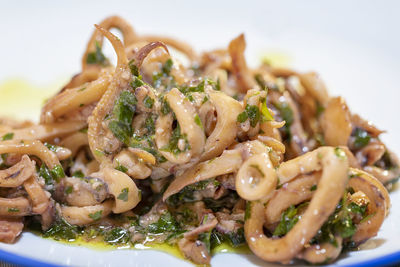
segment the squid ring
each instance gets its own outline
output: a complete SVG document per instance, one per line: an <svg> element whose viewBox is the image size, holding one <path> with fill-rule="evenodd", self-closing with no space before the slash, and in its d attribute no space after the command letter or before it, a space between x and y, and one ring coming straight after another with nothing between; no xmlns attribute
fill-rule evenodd
<svg viewBox="0 0 400 267"><path fill-rule="evenodd" d="M286 162L283 170L286 175L286 181L298 175L321 169L322 167L322 174L316 191L307 209L300 220L296 224L284 237L278 239L274 239L266 237L263 232L264 216L264 206L262 202L258 201L250 202L250 210L249 217L245 222L245 236L250 249L259 257L264 260L269 261L285 262L289 261L297 255L317 232L332 212L333 212L343 193L348 179L348 162L346 157L341 154L337 155L336 148L330 147L323 147L303 155L293 160ZM289 169L294 171L289 173ZM321 156L317 155L321 152Z"/></svg>

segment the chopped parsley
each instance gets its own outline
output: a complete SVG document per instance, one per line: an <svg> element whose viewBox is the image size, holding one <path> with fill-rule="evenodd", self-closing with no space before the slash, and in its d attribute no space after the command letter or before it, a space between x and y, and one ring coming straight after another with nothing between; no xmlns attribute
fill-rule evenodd
<svg viewBox="0 0 400 267"><path fill-rule="evenodd" d="M133 76L133 78L130 84L133 89L135 89L141 86L145 85L145 83L143 81L141 76L135 77L137 76Z"/></svg>
<svg viewBox="0 0 400 267"><path fill-rule="evenodd" d="M61 149L63 149L59 146L55 145L45 142L44 145L51 151L56 153Z"/></svg>
<svg viewBox="0 0 400 267"><path fill-rule="evenodd" d="M189 185L185 187L179 192L171 196L167 199L167 203L172 206L177 206L183 203L188 203L196 201L195 197L194 199L194 194L196 191L200 191L206 189L208 185L219 186L219 182L217 180L213 179L208 179L206 180L200 181L196 183ZM205 203L208 209L209 208L216 208L216 203L219 207L221 205L216 202L218 202L218 200L214 200L216 201L212 203Z"/></svg>
<svg viewBox="0 0 400 267"><path fill-rule="evenodd" d="M126 202L128 201L128 196L129 188L123 188L117 198L118 199L123 201Z"/></svg>
<svg viewBox="0 0 400 267"><path fill-rule="evenodd" d="M159 88L162 86L166 87L165 88L167 92L168 91L174 87L176 86L174 77L170 75L173 66L173 62L172 59L168 59L163 65L160 72L158 73L153 74L153 85L155 88Z"/></svg>
<svg viewBox="0 0 400 267"><path fill-rule="evenodd" d="M165 98L166 97L162 97L161 102L161 113L164 115L166 115L171 112L171 109L168 103Z"/></svg>
<svg viewBox="0 0 400 267"><path fill-rule="evenodd" d="M241 112L239 115L238 113L237 120L240 124L241 123L245 122L248 118L247 112L245 111Z"/></svg>
<svg viewBox="0 0 400 267"><path fill-rule="evenodd" d="M172 59L168 59L164 64L162 67L162 70L163 74L168 75L170 75L171 70L173 66L173 62Z"/></svg>
<svg viewBox="0 0 400 267"><path fill-rule="evenodd" d="M101 219L102 213L104 211L100 210L94 213L91 213L88 215L92 220L97 221Z"/></svg>
<svg viewBox="0 0 400 267"><path fill-rule="evenodd" d="M109 122L108 127L117 139L126 144L129 145L130 137L132 134L132 125L131 127L133 117L136 109L136 105L137 101L134 95L130 90L127 90L122 92L120 96L117 100L115 105L113 109L113 119Z"/></svg>
<svg viewBox="0 0 400 267"><path fill-rule="evenodd" d="M72 176L74 177L83 178L84 178L85 175L84 174L81 170L76 170L78 171L73 172Z"/></svg>
<svg viewBox="0 0 400 267"><path fill-rule="evenodd" d="M367 205L360 206L355 203L348 200L347 195L350 189L348 189L339 203L336 207L335 211L328 219L310 242L312 244L327 242L337 245L335 239L335 235L339 235L344 238L351 238L355 234L356 230L356 226L353 222L353 217L358 214L362 218L366 217Z"/></svg>
<svg viewBox="0 0 400 267"><path fill-rule="evenodd" d="M207 84L211 85L213 89L213 90L220 91L221 89L220 83L220 79L218 77L217 82L214 81L210 79L206 79Z"/></svg>
<svg viewBox="0 0 400 267"><path fill-rule="evenodd" d="M187 96L188 95L191 93L196 92L204 92L205 85L205 81L204 80L195 86L188 86L184 85L179 88L179 89L183 94Z"/></svg>
<svg viewBox="0 0 400 267"><path fill-rule="evenodd" d="M126 90L122 92L117 100L113 109L113 114L115 119L120 122L124 124L129 125L132 123L132 119L136 109L136 105L137 101L133 93L129 90Z"/></svg>
<svg viewBox="0 0 400 267"><path fill-rule="evenodd" d="M243 123L244 122L248 119L250 120L250 123L251 127L255 127L260 120L261 118L261 113L258 107L254 105L249 105L247 104L244 111L237 116L237 120L239 123Z"/></svg>
<svg viewBox="0 0 400 267"><path fill-rule="evenodd" d="M254 78L259 86L260 86L261 89L268 91L268 86L267 88L266 83L262 75L260 74L256 74L254 77Z"/></svg>
<svg viewBox="0 0 400 267"><path fill-rule="evenodd" d="M355 138L354 142L354 146L356 149L360 149L366 146L370 141L371 137L368 133L368 132L360 128L356 128L354 132L354 136Z"/></svg>
<svg viewBox="0 0 400 267"><path fill-rule="evenodd" d="M13 139L14 135L14 133L10 132L11 133L6 133L6 134L2 136L2 140L5 141L5 140L9 140Z"/></svg>
<svg viewBox="0 0 400 267"><path fill-rule="evenodd" d="M202 233L198 236L198 240L199 240L204 243L208 251L208 252L212 252L213 249L225 242L226 242L233 247L238 247L242 245L246 242L244 234L244 227L240 228L235 231L228 232L226 233L222 233L214 229L204 233Z"/></svg>
<svg viewBox="0 0 400 267"><path fill-rule="evenodd" d="M137 76L138 78L139 74L139 70L134 61L135 60L131 60L128 65L129 65L130 70L132 75Z"/></svg>
<svg viewBox="0 0 400 267"><path fill-rule="evenodd" d="M49 170L43 162L39 170L39 176L43 178L45 182L45 184L50 185L54 183L52 175Z"/></svg>
<svg viewBox="0 0 400 267"><path fill-rule="evenodd" d="M249 118L251 127L255 127L260 120L261 116L261 115L260 111L258 107L254 105L246 105L246 107L245 109L247 113L248 117Z"/></svg>
<svg viewBox="0 0 400 267"><path fill-rule="evenodd" d="M55 239L55 240L59 240L74 241L80 233L82 233L81 229L76 226L70 224L62 218L60 220L56 222L47 230L43 233L44 238L45 237L51 237Z"/></svg>
<svg viewBox="0 0 400 267"><path fill-rule="evenodd" d="M157 222L151 224L147 227L147 231L150 233L157 234L168 232L182 232L182 228L181 227L174 217L173 217L171 213L167 211L167 212L161 215Z"/></svg>
<svg viewBox="0 0 400 267"><path fill-rule="evenodd" d="M96 50L95 52L88 53L86 60L87 63L90 64L99 64L104 66L108 65L108 61L106 57L104 55L101 49L100 45L96 40L95 44Z"/></svg>
<svg viewBox="0 0 400 267"><path fill-rule="evenodd" d="M125 166L121 165L118 163L117 167L115 167L115 169L124 173L126 173L128 170Z"/></svg>
<svg viewBox="0 0 400 267"><path fill-rule="evenodd" d="M132 129L131 131L131 126L129 126L119 121L113 120L108 125L108 127L116 138L125 144L129 144L130 136Z"/></svg>
<svg viewBox="0 0 400 267"><path fill-rule="evenodd" d="M86 127L84 128L79 130L79 132L87 134L86 133L88 132L88 128Z"/></svg>
<svg viewBox="0 0 400 267"><path fill-rule="evenodd" d="M18 212L21 211L17 208L8 208L8 212Z"/></svg>
<svg viewBox="0 0 400 267"><path fill-rule="evenodd" d="M341 159L346 159L346 153L339 147L335 147L334 152L337 157Z"/></svg>
<svg viewBox="0 0 400 267"><path fill-rule="evenodd" d="M286 134L289 138L291 137L290 128L291 124L292 125L294 118L293 112L288 103L284 102L280 102L274 105L277 108L282 119L286 122L284 126L281 128Z"/></svg>
<svg viewBox="0 0 400 267"><path fill-rule="evenodd" d="M311 185L310 191L315 191L317 189L317 185L316 184L312 186Z"/></svg>
<svg viewBox="0 0 400 267"><path fill-rule="evenodd" d="M160 149L160 150L168 152L170 152L176 155L182 152L186 151L190 149L190 145L187 140L186 134L182 134L181 131L179 123L178 122L175 128L172 132L172 134L168 144ZM183 139L185 142L185 146L183 150L182 150L178 147L178 143L180 139Z"/></svg>
<svg viewBox="0 0 400 267"><path fill-rule="evenodd" d="M53 169L49 170L45 164L43 163L39 169L39 173L38 171L39 176L43 178L45 180L45 184L50 185L54 184L54 181L59 182L60 178L66 177L63 169L61 165L56 165Z"/></svg>
<svg viewBox="0 0 400 267"><path fill-rule="evenodd" d="M281 216L281 219L278 225L275 229L273 233L274 236L283 236L289 232L299 220L298 209L293 205L291 205L288 209L283 212Z"/></svg>
<svg viewBox="0 0 400 267"><path fill-rule="evenodd" d="M150 114L145 120L143 127L147 130L147 131L146 135L148 136L156 134L155 133L155 125L156 115L152 114Z"/></svg>
<svg viewBox="0 0 400 267"><path fill-rule="evenodd" d="M147 96L146 96L143 101L143 102L145 106L146 107L150 109L153 107L154 103L154 101L151 97Z"/></svg>
<svg viewBox="0 0 400 267"><path fill-rule="evenodd" d="M200 118L197 113L194 118L195 123L199 126L200 126L201 129L204 129Z"/></svg>
<svg viewBox="0 0 400 267"><path fill-rule="evenodd" d="M245 214L244 219L246 220L250 218L251 216L251 202L249 201L247 201L246 204Z"/></svg>
<svg viewBox="0 0 400 267"><path fill-rule="evenodd" d="M53 167L50 171L51 174L55 181L59 182L59 179L65 177L65 174L63 169L61 165L57 165Z"/></svg>
<svg viewBox="0 0 400 267"><path fill-rule="evenodd" d="M265 101L262 101L261 114L262 112L263 118L264 120L268 121L272 121L274 119L268 108L266 104L266 98Z"/></svg>
<svg viewBox="0 0 400 267"><path fill-rule="evenodd" d="M324 106L319 103L319 101L316 101L316 114L318 118L325 110Z"/></svg>
<svg viewBox="0 0 400 267"><path fill-rule="evenodd" d="M67 194L67 195L72 193L73 191L73 187L71 186L67 186L65 190L65 194Z"/></svg>
<svg viewBox="0 0 400 267"><path fill-rule="evenodd" d="M104 234L104 241L110 244L125 244L129 242L130 238L130 236L129 231L123 228L119 227L115 227L108 231Z"/></svg>
<svg viewBox="0 0 400 267"><path fill-rule="evenodd" d="M105 152L102 151L98 149L94 149L96 150L93 152L96 156L101 157L105 155Z"/></svg>

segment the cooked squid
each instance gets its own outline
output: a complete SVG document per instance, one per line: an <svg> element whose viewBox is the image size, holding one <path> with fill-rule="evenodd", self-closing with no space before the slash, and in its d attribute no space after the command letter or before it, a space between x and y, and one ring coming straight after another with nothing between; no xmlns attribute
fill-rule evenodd
<svg viewBox="0 0 400 267"><path fill-rule="evenodd" d="M82 71L43 105L39 124L0 119L0 242L15 243L24 226L41 224L43 236L65 241L97 239L116 246L152 243L166 243L179 249L183 256L197 264L209 264L216 249L222 242L233 247L248 246L255 255L268 262L321 264L334 261L345 249L354 248L377 234L390 209L389 190L400 176L399 159L379 138L384 132L352 112L342 97L331 97L320 76L313 72L303 73L286 68L275 68L265 64L255 68L246 63L244 33L227 43L227 47L199 54L188 44L169 37L138 34L126 20L114 15L97 24L82 58ZM110 40L117 59L116 67L103 53L103 38ZM190 62L184 65L175 56L176 49ZM116 28L122 33L122 41L108 30Z"/></svg>

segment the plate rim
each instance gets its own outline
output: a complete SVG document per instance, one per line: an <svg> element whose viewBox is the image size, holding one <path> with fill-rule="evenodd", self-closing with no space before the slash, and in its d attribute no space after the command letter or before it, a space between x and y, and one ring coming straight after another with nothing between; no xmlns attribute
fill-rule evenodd
<svg viewBox="0 0 400 267"><path fill-rule="evenodd" d="M7 251L3 249L0 249L0 260L6 263L15 264L19 266L34 267L63 267L68 265L61 265L39 260ZM386 266L395 264L400 263L400 250L395 252L394 252L375 258L351 264L342 265L342 267L365 267Z"/></svg>

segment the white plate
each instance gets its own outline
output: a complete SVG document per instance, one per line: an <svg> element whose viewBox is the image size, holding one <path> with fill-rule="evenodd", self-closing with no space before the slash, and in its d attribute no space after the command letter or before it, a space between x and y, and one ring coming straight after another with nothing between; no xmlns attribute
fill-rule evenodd
<svg viewBox="0 0 400 267"><path fill-rule="evenodd" d="M315 70L320 73L329 87L331 95L343 95L352 110L373 121L381 128L388 130L383 139L393 151L400 153L400 127L398 119L400 92L398 86L398 76L400 69L400 37L398 33L400 1L249 1L204 1L128 1L67 1L63 2L45 1L23 1L2 3L0 14L1 36L0 63L0 82L10 82L10 78L21 77L41 88L48 88L55 84L59 85L79 70L80 57L95 23L109 15L118 14L128 19L139 33L154 33L172 36L190 42L198 50L226 47L230 39L245 31L248 46L246 52L249 62L255 64L264 53L278 57L283 55L290 65L301 71ZM34 259L52 264L82 266L157 266L161 265L182 266L192 265L162 252L129 250L100 251L81 247L65 245L24 233L19 241L13 245L0 244L0 259L31 266L43 266ZM342 256L334 265L380 265L400 260L400 191L392 193L392 209L377 237L368 242L363 250ZM38 118L39 97L27 94L22 83L19 90L13 93L14 101L2 101L4 94L0 99L0 111L3 115L8 110L19 117ZM220 254L212 258L212 266L236 266L269 265L252 256ZM37 91L36 95L49 95L47 91ZM22 102L22 98L29 98L29 102ZM53 93L60 87L52 86Z"/></svg>

